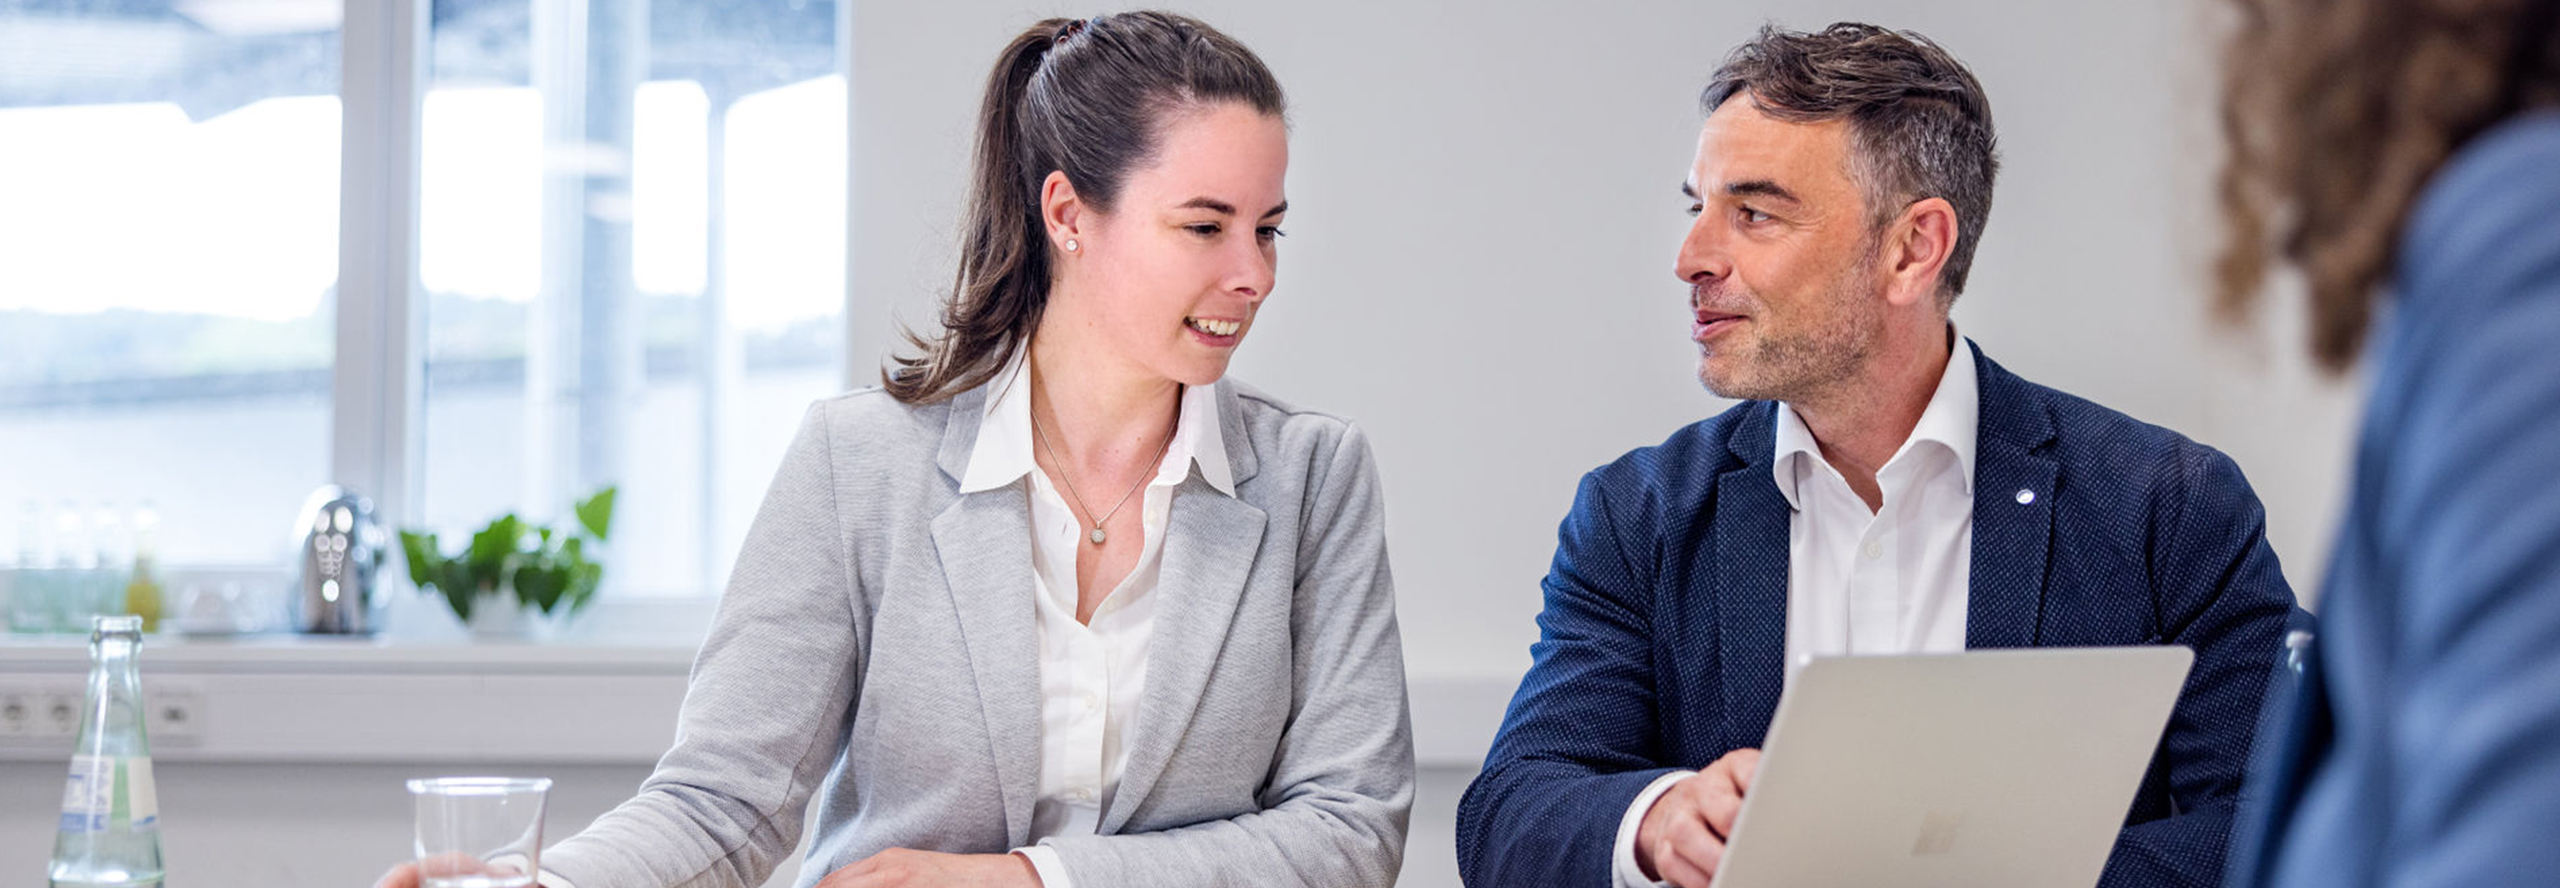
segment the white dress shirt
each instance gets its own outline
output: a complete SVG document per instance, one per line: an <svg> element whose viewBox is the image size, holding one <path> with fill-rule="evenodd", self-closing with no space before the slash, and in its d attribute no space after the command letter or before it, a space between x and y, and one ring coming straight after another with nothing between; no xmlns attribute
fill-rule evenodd
<svg viewBox="0 0 2560 888"><path fill-rule="evenodd" d="M1790 507L1790 561L1785 674L1788 681L1810 659L1828 656L1955 652L1964 650L1973 528L1973 476L1980 411L1977 374L1971 348L1950 329L1953 351L1937 386L1910 436L1876 474L1882 505L1872 511L1827 459L1799 415L1783 401L1776 406L1773 472L1776 485ZM1644 814L1674 784L1696 772L1679 770L1656 780L1635 798L1621 822L1612 866L1619 888L1666 884L1646 880L1635 858L1635 839Z"/></svg>
<svg viewBox="0 0 2560 888"><path fill-rule="evenodd" d="M1129 731L1136 725L1152 631L1162 597L1158 590L1162 547L1172 496L1197 464L1204 481L1223 495L1235 495L1212 388L1187 387L1181 397L1174 435L1155 474L1132 507L1141 509L1143 544L1137 563L1097 606L1088 622L1078 622L1077 557L1090 532L1035 460L1029 376L1021 354L997 378L960 489L964 495L1018 483L1029 483L1033 583L1040 650L1042 753L1038 796L1032 812L1031 846L1015 850L1030 860L1047 888L1070 888L1069 877L1055 852L1036 841L1047 837L1093 833L1126 764ZM1107 511L1124 490L1090 491L1089 506Z"/></svg>

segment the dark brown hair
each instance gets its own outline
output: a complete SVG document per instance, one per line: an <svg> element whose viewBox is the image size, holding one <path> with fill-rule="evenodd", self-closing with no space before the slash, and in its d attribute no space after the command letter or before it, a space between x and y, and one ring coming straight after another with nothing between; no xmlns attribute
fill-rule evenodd
<svg viewBox="0 0 2560 888"><path fill-rule="evenodd" d="M1040 320L1050 288L1053 264L1038 203L1041 184L1051 172L1063 172L1082 202L1110 212L1129 172L1153 159L1162 127L1177 111L1234 101L1276 118L1285 114L1285 100L1278 82L1258 57L1240 43L1195 18L1159 11L1137 11L1081 19L1049 19L1032 26L1009 43L990 73L978 121L959 263L952 294L942 309L938 333L904 333L914 353L899 356L883 372L884 387L903 403L934 403L987 382L1027 340Z"/></svg>
<svg viewBox="0 0 2560 888"><path fill-rule="evenodd" d="M1748 95L1757 109L1781 120L1807 122L1847 119L1851 140L1853 169L1878 230L1913 202L1937 196L1951 203L1958 221L1957 238L1940 273L1942 302L1950 304L1965 286L1972 258L1988 217L1998 165L1996 136L1986 94L1970 71L1942 47L1918 33L1844 21L1813 34L1767 26L1728 56L1701 97L1702 109L1710 114L1735 95Z"/></svg>
<svg viewBox="0 0 2560 888"><path fill-rule="evenodd" d="M2521 110L2560 102L2560 3L2553 0L2380 0L2342 4L2317 0L2232 0L2239 19L2226 49L2221 126L2229 153L2217 186L2227 231L2216 269L2215 308L2228 323L2248 320L2270 267L2285 264L2303 272L2310 302L2309 346L2314 359L2334 373L2350 366L2361 349L2407 217L2428 179L2465 141Z"/></svg>

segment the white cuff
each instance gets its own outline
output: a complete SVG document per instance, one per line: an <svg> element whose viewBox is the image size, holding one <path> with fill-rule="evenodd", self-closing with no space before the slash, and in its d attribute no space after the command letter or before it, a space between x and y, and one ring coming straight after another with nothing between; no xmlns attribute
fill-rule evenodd
<svg viewBox="0 0 2560 888"><path fill-rule="evenodd" d="M1659 798L1682 780L1695 775L1696 771L1680 770L1665 774L1651 783L1634 798L1622 819L1617 835L1613 857L1613 885L1617 888L1668 888L1671 883L1651 880L1646 877L1636 858L1636 842L1642 820ZM550 886L546 882L546 888L567 888L567 886Z"/></svg>
<svg viewBox="0 0 2560 888"><path fill-rule="evenodd" d="M1044 888L1072 888L1072 881L1061 859L1052 848L1037 844L1015 849L1011 852L1027 859L1032 865Z"/></svg>

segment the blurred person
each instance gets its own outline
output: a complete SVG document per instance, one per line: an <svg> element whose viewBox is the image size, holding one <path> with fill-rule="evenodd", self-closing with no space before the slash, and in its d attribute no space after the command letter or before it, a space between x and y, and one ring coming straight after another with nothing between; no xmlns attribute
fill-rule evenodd
<svg viewBox="0 0 2560 888"><path fill-rule="evenodd" d="M2295 602L2266 539L2262 506L2231 459L2180 435L2015 376L1957 333L1949 318L1988 218L1998 157L1989 104L1977 79L1946 50L1917 34L1846 22L1812 34L1768 28L1730 55L1702 96L1705 119L1683 189L1694 217L1676 257L1707 389L1744 402L1586 475L1559 532L1531 667L1459 812L1458 857L1465 880L1475 886L1710 885L1744 799L1777 703L1795 666L1814 656L1949 652L1985 648L2159 644L2191 647L2196 661L2103 873L2102 886L2217 885L2254 728Z"/></svg>
<svg viewBox="0 0 2560 888"><path fill-rule="evenodd" d="M2231 0L2238 14L2223 73L2222 120L2230 155L2219 184L2228 237L2219 268L2219 305L2229 320L2246 320L2275 270L2295 273L2307 294L2311 356L2333 373L2362 367L2370 386L2352 465L2352 487L2319 600L2322 623L2291 701L2275 704L2269 746L2234 855L2233 886L2522 886L2560 883L2560 540L2560 244L2560 3L2553 0L2382 0L2347 3Z"/></svg>
<svg viewBox="0 0 2560 888"><path fill-rule="evenodd" d="M1415 780L1403 674L1374 461L1358 427L1224 378L1229 362L1274 288L1288 150L1282 89L1253 52L1202 22L1174 14L1134 12L1036 23L998 56L981 109L958 275L939 325L873 387L814 404L770 487L692 675L676 744L633 798L541 855L541 884L557 888L760 885L801 836L803 811L814 793L816 829L798 880L802 886L1386 886L1398 872ZM383 884L414 886L415 866L401 865Z"/></svg>

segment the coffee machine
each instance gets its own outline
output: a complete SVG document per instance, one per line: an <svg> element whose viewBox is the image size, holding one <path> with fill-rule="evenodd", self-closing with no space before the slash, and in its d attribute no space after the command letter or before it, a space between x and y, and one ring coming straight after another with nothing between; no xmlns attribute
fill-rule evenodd
<svg viewBox="0 0 2560 888"><path fill-rule="evenodd" d="M376 584L388 541L369 499L336 485L326 485L314 491L307 499L298 518L295 569L297 580L290 600L295 628L302 633L366 635L380 630L385 598Z"/></svg>

